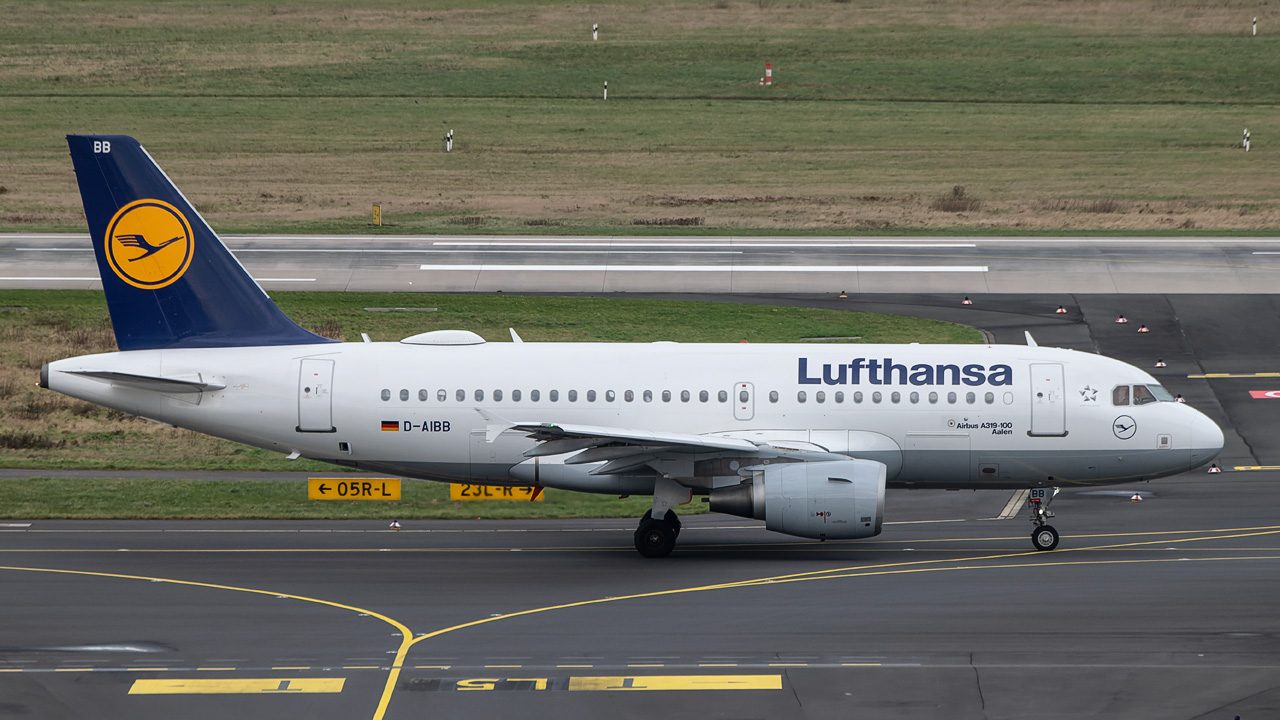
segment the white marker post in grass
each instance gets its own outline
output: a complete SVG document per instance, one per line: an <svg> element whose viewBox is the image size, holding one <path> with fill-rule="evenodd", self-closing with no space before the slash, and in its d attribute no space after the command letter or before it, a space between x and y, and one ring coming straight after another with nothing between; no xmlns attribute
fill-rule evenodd
<svg viewBox="0 0 1280 720"><path fill-rule="evenodd" d="M1246 152L1249 152L1250 147L1250 143L1251 137L1249 132L1246 127L1243 134L1243 140L1242 145Z"/></svg>
<svg viewBox="0 0 1280 720"><path fill-rule="evenodd" d="M607 101L608 89L608 81L605 81L604 84L603 99Z"/></svg>
<svg viewBox="0 0 1280 720"><path fill-rule="evenodd" d="M1255 37L1257 33L1257 17L1253 17L1252 33Z"/></svg>
<svg viewBox="0 0 1280 720"><path fill-rule="evenodd" d="M447 153L451 152L453 143L453 131L451 128L447 133L445 137L445 148Z"/></svg>
<svg viewBox="0 0 1280 720"><path fill-rule="evenodd" d="M592 37L593 41L598 40L598 24L593 24ZM1256 25L1256 20L1255 23Z"/></svg>

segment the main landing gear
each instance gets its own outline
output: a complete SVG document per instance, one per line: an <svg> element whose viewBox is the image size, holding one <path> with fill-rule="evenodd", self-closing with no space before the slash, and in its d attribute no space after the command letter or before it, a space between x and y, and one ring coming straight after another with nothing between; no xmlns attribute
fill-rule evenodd
<svg viewBox="0 0 1280 720"><path fill-rule="evenodd" d="M1059 533L1052 526L1047 524L1047 519L1056 516L1047 508L1059 492L1059 488L1054 487L1050 493L1044 488L1035 488L1031 489L1028 502L1032 512L1031 522L1037 524L1031 535L1032 545L1039 551L1050 551L1056 548L1059 542Z"/></svg>
<svg viewBox="0 0 1280 720"><path fill-rule="evenodd" d="M689 502L692 497L692 491L669 477L659 475L655 480L652 509L644 514L634 534L635 547L640 554L647 558L660 558L668 556L673 550L681 528L680 520L671 508Z"/></svg>
<svg viewBox="0 0 1280 720"><path fill-rule="evenodd" d="M662 520L655 520L652 516L652 511L646 511L635 532L634 539L636 549L643 556L649 558L659 558L668 556L673 550L682 525L673 510L668 510Z"/></svg>

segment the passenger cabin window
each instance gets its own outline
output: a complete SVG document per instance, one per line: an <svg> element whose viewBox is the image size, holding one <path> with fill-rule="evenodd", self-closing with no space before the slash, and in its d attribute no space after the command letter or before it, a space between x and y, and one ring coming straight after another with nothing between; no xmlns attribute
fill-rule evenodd
<svg viewBox="0 0 1280 720"><path fill-rule="evenodd" d="M1120 406L1125 406L1129 405L1129 386L1125 385L1117 386L1113 389L1113 405Z"/></svg>
<svg viewBox="0 0 1280 720"><path fill-rule="evenodd" d="M572 389L568 391L568 400L571 402L576 402L578 398L578 392Z"/></svg>
<svg viewBox="0 0 1280 720"><path fill-rule="evenodd" d="M606 402L614 402L616 398L615 392L612 390L607 390L605 393L605 398Z"/></svg>
<svg viewBox="0 0 1280 720"><path fill-rule="evenodd" d="M540 399L540 391L536 389L530 390L530 400L533 402L538 402Z"/></svg>
<svg viewBox="0 0 1280 720"><path fill-rule="evenodd" d="M399 397L402 402L409 400L409 391L406 389L401 389L399 393Z"/></svg>
<svg viewBox="0 0 1280 720"><path fill-rule="evenodd" d="M557 402L559 398L558 390L553 389L549 391L549 400L552 402Z"/></svg>
<svg viewBox="0 0 1280 720"><path fill-rule="evenodd" d="M722 390L718 392L717 398L719 402L724 403L728 402L728 395L727 391ZM772 394L775 396L771 398L773 402L776 402L776 392Z"/></svg>
<svg viewBox="0 0 1280 720"><path fill-rule="evenodd" d="M517 402L521 401L521 390L517 389L513 389L511 393L511 397L512 401Z"/></svg>
<svg viewBox="0 0 1280 720"><path fill-rule="evenodd" d="M839 404L844 402L845 396L843 391L837 391L834 395L834 401Z"/></svg>
<svg viewBox="0 0 1280 720"><path fill-rule="evenodd" d="M671 402L672 393L668 390L664 390L662 393L662 402Z"/></svg>
<svg viewBox="0 0 1280 720"><path fill-rule="evenodd" d="M826 396L824 391L817 391L815 394L815 398L816 402L821 403L825 403Z"/></svg>
<svg viewBox="0 0 1280 720"><path fill-rule="evenodd" d="M681 401L686 403L690 401L691 396L689 390L682 390L680 396Z"/></svg>
<svg viewBox="0 0 1280 720"><path fill-rule="evenodd" d="M483 390L478 389L474 391L474 398L476 402L484 401L484 395L485 395Z"/></svg>
<svg viewBox="0 0 1280 720"><path fill-rule="evenodd" d="M461 402L465 401L466 393L464 389L457 389L455 396L457 401Z"/></svg>
<svg viewBox="0 0 1280 720"><path fill-rule="evenodd" d="M634 392L631 390L626 390L624 393L624 400L629 403L634 401Z"/></svg>
<svg viewBox="0 0 1280 720"><path fill-rule="evenodd" d="M390 389L383 389L381 392L381 399L384 401L389 401L391 397Z"/></svg>
<svg viewBox="0 0 1280 720"><path fill-rule="evenodd" d="M769 401L772 403L777 403L779 400L779 393L776 391L770 391L769 396ZM722 398L724 394L724 391L721 391Z"/></svg>
<svg viewBox="0 0 1280 720"><path fill-rule="evenodd" d="M855 404L862 404L864 397L862 391L855 391L853 395L853 400Z"/></svg>
<svg viewBox="0 0 1280 720"><path fill-rule="evenodd" d="M503 391L499 389L495 389L492 395L494 402L501 402L503 398Z"/></svg>
<svg viewBox="0 0 1280 720"><path fill-rule="evenodd" d="M872 393L872 403L878 404L882 402L882 394L879 390Z"/></svg>
<svg viewBox="0 0 1280 720"><path fill-rule="evenodd" d="M709 401L709 394L707 390L703 390L699 392L699 402L705 403Z"/></svg>
<svg viewBox="0 0 1280 720"><path fill-rule="evenodd" d="M645 390L643 393L643 398L644 402L649 403L647 402L652 402L653 398L653 394L651 390Z"/></svg>
<svg viewBox="0 0 1280 720"><path fill-rule="evenodd" d="M437 401L443 402L447 400L447 391L443 389L437 390Z"/></svg>
<svg viewBox="0 0 1280 720"><path fill-rule="evenodd" d="M805 391L799 391L797 394L797 401L800 403L806 403L807 395Z"/></svg>
<svg viewBox="0 0 1280 720"><path fill-rule="evenodd" d="M597 398L597 394L595 390L587 390L587 402L595 402Z"/></svg>

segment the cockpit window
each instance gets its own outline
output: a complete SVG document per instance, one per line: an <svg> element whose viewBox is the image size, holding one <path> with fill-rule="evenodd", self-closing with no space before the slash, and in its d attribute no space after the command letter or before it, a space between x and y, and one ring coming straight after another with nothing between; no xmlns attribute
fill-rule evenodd
<svg viewBox="0 0 1280 720"><path fill-rule="evenodd" d="M1120 386L1116 386L1113 390L1113 405L1120 406L1129 406L1129 386L1125 385Z"/></svg>
<svg viewBox="0 0 1280 720"><path fill-rule="evenodd" d="M1145 386L1154 396L1159 402L1175 402L1175 398L1168 390L1157 384L1152 384Z"/></svg>
<svg viewBox="0 0 1280 720"><path fill-rule="evenodd" d="M1144 385L1135 385L1133 388L1133 405L1142 405L1157 402L1157 399L1148 387Z"/></svg>

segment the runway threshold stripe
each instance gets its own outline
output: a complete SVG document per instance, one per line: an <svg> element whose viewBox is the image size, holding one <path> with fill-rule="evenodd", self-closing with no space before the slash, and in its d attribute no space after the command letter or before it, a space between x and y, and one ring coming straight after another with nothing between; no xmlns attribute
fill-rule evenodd
<svg viewBox="0 0 1280 720"><path fill-rule="evenodd" d="M941 273L988 272L988 266L898 266L880 265L858 266L754 266L706 265L512 265L486 264L482 265L446 264L442 265L422 264L419 269L425 271L491 271L534 272L605 272L609 273L632 272L721 272L744 273L776 273L791 272L814 273L881 272L921 273Z"/></svg>
<svg viewBox="0 0 1280 720"><path fill-rule="evenodd" d="M1003 520L1015 517L1029 494L1029 489L1015 490L1008 502L1001 512L996 519Z"/></svg>

